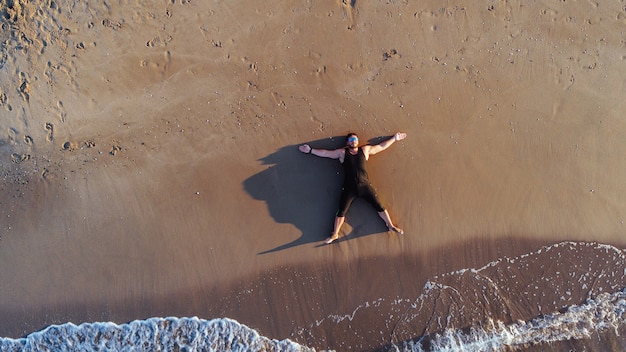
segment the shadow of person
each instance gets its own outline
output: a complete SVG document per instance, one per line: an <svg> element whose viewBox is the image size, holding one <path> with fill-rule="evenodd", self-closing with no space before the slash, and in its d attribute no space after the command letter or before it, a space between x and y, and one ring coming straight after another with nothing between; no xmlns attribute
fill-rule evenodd
<svg viewBox="0 0 626 352"><path fill-rule="evenodd" d="M274 252L309 243L316 242L324 239L326 234L330 233L336 205L340 193L342 180L341 165L337 160L316 157L311 155L304 154L298 150L298 145L291 145L282 148L275 152L259 160L262 165L267 165L266 169L250 177L243 182L244 190L255 199L265 201L271 216L278 223L291 223L303 233L299 238L275 248L264 251L258 254L264 254ZM320 140L309 142L314 148L335 149L343 147L345 137L332 137Z"/></svg>
<svg viewBox="0 0 626 352"><path fill-rule="evenodd" d="M291 223L302 232L300 237L292 241L259 253L264 254L280 251L304 244L320 242L327 238L331 233L343 181L342 165L336 160L304 154L298 150L298 145L289 145L259 160L263 165L267 165L266 169L250 177L243 182L244 190L255 199L265 201L271 216L277 223ZM373 209L363 209L369 205L356 202L347 214L347 224L352 225L352 231L339 240L343 241L387 230ZM306 143L317 149L336 149L345 146L345 136L336 136ZM369 141L379 140L380 137Z"/></svg>

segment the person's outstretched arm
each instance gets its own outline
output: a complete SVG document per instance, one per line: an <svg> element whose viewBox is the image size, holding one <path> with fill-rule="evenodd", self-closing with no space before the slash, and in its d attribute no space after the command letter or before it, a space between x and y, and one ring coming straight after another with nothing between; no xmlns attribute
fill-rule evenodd
<svg viewBox="0 0 626 352"><path fill-rule="evenodd" d="M399 141L404 139L408 136L407 135L406 133L399 132L395 134L395 135L379 144L371 146L368 146L367 151L367 156L379 153L379 152L383 151L392 145L395 141Z"/></svg>
<svg viewBox="0 0 626 352"><path fill-rule="evenodd" d="M299 146L299 150L303 153L308 154L312 154L316 156L334 159L339 159L341 160L345 152L343 148L334 150L320 149L315 149L307 144L303 145Z"/></svg>

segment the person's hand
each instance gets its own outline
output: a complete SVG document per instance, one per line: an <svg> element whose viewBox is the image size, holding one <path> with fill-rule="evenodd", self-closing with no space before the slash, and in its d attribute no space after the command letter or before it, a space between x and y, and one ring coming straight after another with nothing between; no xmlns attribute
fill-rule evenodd
<svg viewBox="0 0 626 352"><path fill-rule="evenodd" d="M311 152L312 148L308 144L304 144L304 145L299 146L299 150L303 153L307 153L307 154Z"/></svg>
<svg viewBox="0 0 626 352"><path fill-rule="evenodd" d="M405 133L399 132L394 135L395 140L398 141L405 139L407 136L407 134Z"/></svg>

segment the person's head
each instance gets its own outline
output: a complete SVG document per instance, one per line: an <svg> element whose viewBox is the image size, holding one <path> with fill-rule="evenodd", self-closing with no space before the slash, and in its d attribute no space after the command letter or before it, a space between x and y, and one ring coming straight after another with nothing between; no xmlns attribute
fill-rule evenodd
<svg viewBox="0 0 626 352"><path fill-rule="evenodd" d="M347 138L346 145L352 148L354 148L358 147L358 135L357 137L356 133L349 133L347 136Z"/></svg>

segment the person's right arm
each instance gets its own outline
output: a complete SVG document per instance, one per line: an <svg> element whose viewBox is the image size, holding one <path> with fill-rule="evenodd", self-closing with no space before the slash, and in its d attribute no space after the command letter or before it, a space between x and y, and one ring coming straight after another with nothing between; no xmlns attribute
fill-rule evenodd
<svg viewBox="0 0 626 352"><path fill-rule="evenodd" d="M299 150L304 153L308 154L312 154L316 156L334 159L340 159L341 160L344 154L342 154L346 151L342 148L333 150L321 149L315 149L306 144L299 146Z"/></svg>

